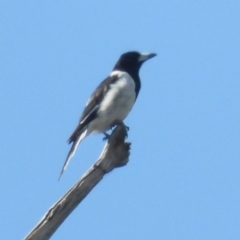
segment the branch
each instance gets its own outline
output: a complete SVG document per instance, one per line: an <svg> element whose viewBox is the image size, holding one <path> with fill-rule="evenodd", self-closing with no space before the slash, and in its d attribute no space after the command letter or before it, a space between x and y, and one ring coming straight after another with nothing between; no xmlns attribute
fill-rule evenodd
<svg viewBox="0 0 240 240"><path fill-rule="evenodd" d="M52 206L41 220L25 238L25 240L45 240L49 239L70 214L87 195L102 179L105 174L113 170L114 168L123 166L127 164L130 153L130 144L124 141L127 135L127 131L123 125L118 125L113 131L104 148L98 160L66 194Z"/></svg>

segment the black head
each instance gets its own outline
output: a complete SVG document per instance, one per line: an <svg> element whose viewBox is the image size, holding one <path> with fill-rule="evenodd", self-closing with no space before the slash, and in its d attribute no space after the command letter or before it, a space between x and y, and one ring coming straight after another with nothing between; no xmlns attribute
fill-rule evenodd
<svg viewBox="0 0 240 240"><path fill-rule="evenodd" d="M157 55L154 53L141 53L134 51L130 51L132 52L127 52L121 55L113 70L118 70L127 72L131 75L135 75L138 74L140 68L143 63L149 59Z"/></svg>

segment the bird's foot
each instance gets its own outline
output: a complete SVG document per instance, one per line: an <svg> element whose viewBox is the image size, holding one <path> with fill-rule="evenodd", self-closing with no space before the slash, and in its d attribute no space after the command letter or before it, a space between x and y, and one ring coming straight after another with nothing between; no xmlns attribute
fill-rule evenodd
<svg viewBox="0 0 240 240"><path fill-rule="evenodd" d="M127 131L131 130L130 129L130 127L125 125L124 123L124 125Z"/></svg>
<svg viewBox="0 0 240 240"><path fill-rule="evenodd" d="M111 135L105 132L102 133L106 136L101 140L105 141L109 139L110 136Z"/></svg>
<svg viewBox="0 0 240 240"><path fill-rule="evenodd" d="M112 124L111 128L117 125L119 125L123 127L125 129L126 129L126 139L128 137L128 133L127 132L128 132L130 128L124 124L124 122L120 120L117 120Z"/></svg>

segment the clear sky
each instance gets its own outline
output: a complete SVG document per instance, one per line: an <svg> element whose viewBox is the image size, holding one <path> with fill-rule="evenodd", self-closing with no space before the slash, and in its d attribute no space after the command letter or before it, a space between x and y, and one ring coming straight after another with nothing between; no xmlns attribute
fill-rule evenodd
<svg viewBox="0 0 240 240"><path fill-rule="evenodd" d="M203 240L240 240L240 54L240 2L236 0L214 1L159 1L155 0L133 1L12 1L0 1L0 132L1 154L0 169L1 177L0 238L5 240L22 239L33 227L51 206L69 189L96 160L104 146L103 135L91 136L84 140L59 183L57 179L69 148L66 141L76 126L83 108L89 96L95 88L109 73L120 55L129 50L156 52L158 56L145 63L140 72L142 87L138 100L125 122L130 128L128 140L132 142L130 161L126 167L115 170L106 176L59 228L52 239L85 239L89 240L100 239L120 240L124 239Z"/></svg>

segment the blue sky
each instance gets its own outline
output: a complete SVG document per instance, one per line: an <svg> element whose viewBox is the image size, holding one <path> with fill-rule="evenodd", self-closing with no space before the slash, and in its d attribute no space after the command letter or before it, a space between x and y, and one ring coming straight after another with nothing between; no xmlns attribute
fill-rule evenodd
<svg viewBox="0 0 240 240"><path fill-rule="evenodd" d="M144 64L141 70L142 88L134 108L125 122L130 128L129 139L132 143L130 160L127 166L116 170L106 176L59 228L51 239L113 239L220 240L239 239L240 233L240 82L240 2L231 0L225 1L159 1L155 0L122 2L102 0L97 2L77 1L0 1L0 62L1 156L0 167L1 179L0 183L2 194L1 198L0 239L22 239L40 219L43 215L82 175L96 160L103 147L102 135L91 136L84 140L60 182L56 181L69 148L66 141L74 129L87 99L97 85L108 75L120 54L129 50L157 52L158 56Z"/></svg>

